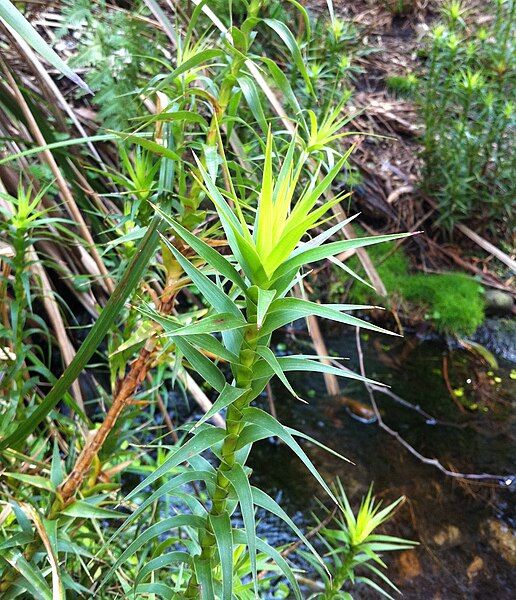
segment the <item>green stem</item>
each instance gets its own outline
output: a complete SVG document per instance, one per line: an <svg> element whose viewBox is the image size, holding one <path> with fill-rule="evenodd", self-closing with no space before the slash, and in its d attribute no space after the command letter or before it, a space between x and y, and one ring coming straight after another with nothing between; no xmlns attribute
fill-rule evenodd
<svg viewBox="0 0 516 600"><path fill-rule="evenodd" d="M230 483L226 475L235 465L237 448L240 435L245 425L242 411L248 406L255 396L252 389L253 373L252 367L257 358L256 349L257 342L256 307L250 302L248 306L248 316L252 313L252 320L245 331L243 344L239 356L239 364L235 366L235 381L236 387L246 390L241 397L228 407L226 418L226 432L221 451L221 460L217 472L215 490L212 499L212 504L209 515L216 516L223 514L226 509ZM206 527L199 535L201 549L200 560L212 560L215 553L216 541L208 519L207 518ZM194 570L191 575L184 598L199 598L199 586Z"/></svg>

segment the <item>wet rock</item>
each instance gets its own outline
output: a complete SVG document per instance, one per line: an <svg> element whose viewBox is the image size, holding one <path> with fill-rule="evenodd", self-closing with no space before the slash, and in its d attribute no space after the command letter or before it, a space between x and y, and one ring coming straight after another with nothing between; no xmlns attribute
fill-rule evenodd
<svg viewBox="0 0 516 600"><path fill-rule="evenodd" d="M487 314L491 315L504 316L511 315L513 310L514 302L512 295L502 291L493 289L494 290L487 290L484 295L485 305Z"/></svg>
<svg viewBox="0 0 516 600"><path fill-rule="evenodd" d="M416 552L413 550L405 550L398 555L397 562L400 583L412 580L422 574L422 570L421 565Z"/></svg>
<svg viewBox="0 0 516 600"><path fill-rule="evenodd" d="M352 417L362 422L367 423L371 423L376 421L376 417L375 413L372 408L358 401L353 399L346 396L339 396L338 399L339 404L343 406Z"/></svg>
<svg viewBox="0 0 516 600"><path fill-rule="evenodd" d="M433 541L439 546L443 546L450 547L457 546L461 541L461 536L459 528L454 525L450 524L441 530L433 537Z"/></svg>
<svg viewBox="0 0 516 600"><path fill-rule="evenodd" d="M516 319L512 318L488 318L478 329L473 338L477 342L481 344L495 354L504 358L509 361L516 362Z"/></svg>
<svg viewBox="0 0 516 600"><path fill-rule="evenodd" d="M502 522L494 519L488 519L486 526L486 533L488 537L488 541L492 548L497 552L508 562L513 566L516 566L516 533L512 529Z"/></svg>
<svg viewBox="0 0 516 600"><path fill-rule="evenodd" d="M475 556L470 564L467 569L467 575L469 580L472 581L484 567L484 563L483 559L479 556Z"/></svg>

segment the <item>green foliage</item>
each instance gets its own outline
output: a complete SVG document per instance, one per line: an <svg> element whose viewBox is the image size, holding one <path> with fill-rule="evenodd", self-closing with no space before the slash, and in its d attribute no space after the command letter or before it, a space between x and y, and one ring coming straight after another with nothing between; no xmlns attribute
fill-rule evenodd
<svg viewBox="0 0 516 600"><path fill-rule="evenodd" d="M66 2L63 11L65 19L61 32L64 35L69 29L80 32L79 51L71 63L76 68L87 68L85 77L89 86L94 92L94 102L99 108L99 117L102 124L107 128L122 130L128 126L131 118L138 114L138 107L141 102L138 93L140 87L153 75L159 71L157 60L164 59L164 50L165 37L156 29L149 28L143 18L150 15L144 3L139 1L131 3L131 13L121 8L117 10L107 10L104 2L84 0Z"/></svg>
<svg viewBox="0 0 516 600"><path fill-rule="evenodd" d="M408 301L422 305L428 304L429 308L428 313L429 317L435 324L438 331L453 333L460 335L471 335L482 324L484 317L484 303L482 297L482 289L478 282L463 273L447 273L442 275L424 274L419 274L406 278L402 284L402 293Z"/></svg>
<svg viewBox="0 0 516 600"><path fill-rule="evenodd" d="M383 236L325 243L335 227L309 241L302 242L309 231L324 219L335 200L318 202L338 173L347 157L343 156L321 181L315 176L299 189L301 173L314 139L304 143L299 155L295 136L282 152L277 150L269 133L266 147L261 186L256 210L250 210L248 200L237 194L233 182L226 179L229 188L224 195L199 162L203 190L215 206L232 254L223 257L175 221L163 214L175 232L207 264L205 269L199 269L164 239L169 249L209 305L210 313L194 325L183 327L173 318L160 316L151 306L140 310L162 326L167 336L194 369L219 392L212 409L190 432L190 436L184 444L171 452L164 464L150 475L131 492L129 499L134 498L189 457L210 448L219 461L216 469L210 466L211 480L191 462L190 478L206 483L210 507L192 514L185 522L194 551L187 563L190 574L183 594L185 598L212 597L225 590L221 597L247 597L238 592L243 581L235 576L234 557L243 542L246 546L255 596L257 592L257 550L263 549L286 577L299 599L300 591L290 568L277 552L256 536L254 508L260 506L278 515L299 535L293 523L274 501L249 483L245 462L254 441L274 435L288 445L333 499L338 501L295 439L300 434L280 424L275 418L252 405L274 374L291 390L286 373L293 370L330 372L340 376L363 379L353 373L319 363L316 356L275 357L270 348L272 332L290 322L304 316L314 315L373 330L380 328L345 313L350 307L343 305L322 305L287 296L302 267L350 248L362 247L399 236ZM228 360L234 380L229 384L216 364L206 357L208 351ZM204 422L211 413L227 408L225 429L209 427ZM134 544L134 550L166 529L153 526L142 533ZM231 516L237 504L243 517L243 530L236 529L232 524ZM170 487L162 486L150 497L165 498ZM134 551L132 545L114 565L113 570ZM285 155L282 165L273 166L273 155Z"/></svg>
<svg viewBox="0 0 516 600"><path fill-rule="evenodd" d="M400 302L410 311L410 307L426 307L426 316L439 332L460 335L471 335L484 320L484 304L481 285L472 278L462 273L427 274L423 273L410 274L408 260L401 249L387 255L379 248L372 248L370 254L378 266L378 271L391 297L392 302ZM356 281L350 291L350 301L365 303L378 302L378 297L372 289ZM354 267L353 260L349 266Z"/></svg>
<svg viewBox="0 0 516 600"><path fill-rule="evenodd" d="M413 13L417 6L417 0L383 0L383 3L388 10L394 15L407 15Z"/></svg>
<svg viewBox="0 0 516 600"><path fill-rule="evenodd" d="M444 6L443 17L446 23L435 26L431 33L429 41L427 74L420 90L421 109L425 124L424 144L425 172L425 187L438 199L441 223L448 228L461 221L474 220L492 231L501 229L509 234L513 225L511 210L515 195L514 180L514 72L515 48L514 44L515 0L494 0L489 5L494 18L481 28L472 29L467 26L467 14L461 2L452 2Z"/></svg>
<svg viewBox="0 0 516 600"><path fill-rule="evenodd" d="M325 195L347 165L351 148L343 154L333 144L344 137L343 103L330 100L317 112L300 103L283 70L261 52L272 37L309 94L313 92L302 41L296 38L273 4L251 0L227 32L204 34L222 23L195 1L184 28L162 17L161 27L177 41L172 58L159 47L165 36L142 19L153 2L137 3L132 13L100 3L68 3L65 25L81 39L79 63L88 67L86 77L95 90L102 126L124 128L124 132L80 138L83 144L117 140L92 168L84 150L79 161L63 152L70 139L37 149L32 141L8 160L36 174L41 151L50 149L60 158L59 167L74 184L72 164L85 172L75 189L79 196L88 184L96 186L82 198L84 215L97 218L109 243L102 247L110 277L118 282L105 301L93 297L93 323L70 364L57 382L44 365L31 361L31 336L40 334L31 304L30 249L50 232L64 234L60 220L50 218L40 206L59 185L35 194L21 187L18 196L5 198L17 210L2 213L2 232L15 251L5 262L11 270L2 281L3 295L12 300L11 327L1 333L9 340L0 357L10 370L20 355L27 365L9 381L11 402L4 402L0 447L6 475L0 484L5 499L0 526L0 596L51 598L70 596L193 598L256 598L280 576L299 599L297 579L283 555L256 534L255 510L260 507L285 522L321 565L323 560L293 521L273 499L250 483L246 461L255 441L275 435L294 452L335 503L339 501L298 442L308 436L282 424L253 404L274 376L295 396L287 375L291 371L316 372L363 380L351 371L322 363L316 355L274 356L270 337L287 323L312 315L379 332L385 331L348 313L358 307L339 304L323 305L288 295L307 266L345 251L403 237L399 234L332 241L344 223L331 223L331 209L340 198ZM197 422L180 425L178 442L168 447L160 436L156 405L186 379L189 370L213 396L213 406ZM298 129L291 135L276 125L253 68L256 62L285 96ZM112 383L104 388L91 378L86 416L66 393L96 354L98 361L91 373ZM149 387L134 388L115 417L111 411L126 377L144 356L155 369L137 373ZM110 429L85 465L70 497L63 493L91 446L87 429L105 430ZM80 300L86 276L72 271L69 284ZM336 54L348 35L335 20L333 32ZM292 1L293 11L309 31L309 19L301 5ZM132 492L121 501L119 490L123 469ZM223 411L226 427L215 427L207 422ZM98 428L90 422L107 409L110 417ZM139 98L142 94L156 103L151 115ZM87 255L85 242L66 232L79 246L78 255ZM263 570L270 581L256 577Z"/></svg>
<svg viewBox="0 0 516 600"><path fill-rule="evenodd" d="M39 279L34 272L34 263L38 259L33 246L38 241L54 239L59 232L63 239L72 239L67 227L70 223L64 219L50 216L49 212L41 207L40 202L49 189L44 188L34 196L32 188L24 189L20 183L16 198L0 192L0 233L3 244L2 259L5 265L0 276L0 301L5 308L4 316L0 331L2 354L0 361L0 387L2 399L0 407L0 431L4 436L10 433L13 425L26 409L23 401L28 397L34 399L31 390L39 383L52 376L46 366L49 357L45 352L45 341L50 345L50 334L47 324L35 311L35 303L41 302L41 291ZM38 337L42 338L40 346L32 340ZM54 231L54 236L46 231L49 227Z"/></svg>
<svg viewBox="0 0 516 600"><path fill-rule="evenodd" d="M393 75L386 78L386 84L388 89L402 96L412 96L420 83L414 73L410 73L405 76L401 75Z"/></svg>
<svg viewBox="0 0 516 600"><path fill-rule="evenodd" d="M302 102L307 106L319 111L324 110L333 102L337 101L343 105L347 103L351 97L352 93L350 84L357 75L362 72L357 59L368 52L367 48L362 45L357 27L352 21L336 17L329 19L326 15L322 15L314 22L312 35L305 45L307 69L313 89L317 90L317 95L310 95L296 76L296 72L291 69L291 84L300 97L307 98Z"/></svg>
<svg viewBox="0 0 516 600"><path fill-rule="evenodd" d="M318 573L325 587L324 592L314 594L311 598L322 600L351 599L352 597L345 589L356 583L362 583L370 587L385 597L392 598L383 588L369 578L370 573L376 576L387 586L399 593L397 588L380 569L387 567L382 559L383 553L413 548L418 543L388 535L379 534L376 530L391 519L397 507L404 501L404 496L382 509L382 501L377 502L372 495L372 485L363 499L355 516L341 482L337 481L335 488L343 514L337 513L333 515L329 525L321 529L318 535L326 551L325 558L326 571L319 563L315 562L310 554L303 552L303 556L311 563ZM326 509L327 514L331 515L331 511Z"/></svg>

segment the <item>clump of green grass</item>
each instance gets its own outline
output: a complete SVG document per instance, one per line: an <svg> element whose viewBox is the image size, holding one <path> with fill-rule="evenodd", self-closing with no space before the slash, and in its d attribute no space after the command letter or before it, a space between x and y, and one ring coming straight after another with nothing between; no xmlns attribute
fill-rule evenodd
<svg viewBox="0 0 516 600"><path fill-rule="evenodd" d="M426 310L426 317L439 332L457 335L471 335L484 320L484 305L482 289L478 282L465 274L452 272L443 274L409 273L409 261L402 250L382 256L382 249L375 249L370 252L378 266L378 271L392 300L396 299L409 310L412 305L424 306ZM350 296L353 302L367 303L378 302L377 294L370 288L356 281L351 289Z"/></svg>
<svg viewBox="0 0 516 600"><path fill-rule="evenodd" d="M384 0L383 4L384 4L387 10L396 16L405 16L414 12L416 5L415 0Z"/></svg>
<svg viewBox="0 0 516 600"><path fill-rule="evenodd" d="M419 83L417 76L413 73L409 73L406 75L393 75L386 78L386 85L389 90L401 96L407 96L412 95L417 88Z"/></svg>

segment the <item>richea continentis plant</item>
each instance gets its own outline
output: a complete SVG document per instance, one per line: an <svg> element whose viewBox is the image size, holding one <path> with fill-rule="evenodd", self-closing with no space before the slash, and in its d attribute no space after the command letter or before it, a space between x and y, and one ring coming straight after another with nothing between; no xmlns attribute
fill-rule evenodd
<svg viewBox="0 0 516 600"><path fill-rule="evenodd" d="M163 317L150 305L140 311L163 326L168 346L175 346L175 357L189 363L219 394L211 410L187 432L181 445L172 449L166 460L130 493L128 500L140 498L142 493L158 482L162 483L127 520L126 525L132 522L155 501L175 493L183 484L195 481L205 485L208 500L203 504L190 496L188 513L169 517L142 532L117 560L105 580L152 537L170 534L171 530L182 527L183 535L173 549L152 560L143 567L139 582L152 575L153 571L175 563L184 564L183 578L169 589L170 597L223 599L258 597L257 570L264 557L272 559L288 581L297 597L302 597L294 574L281 554L256 534L255 509L261 507L284 520L317 556L316 552L294 523L271 497L250 483L246 460L255 441L275 435L292 449L335 502L336 498L295 438L307 436L281 424L276 419L253 404L275 374L295 396L286 376L287 371L330 372L339 376L361 379L350 371L320 363L317 356L299 355L276 358L270 347L273 332L290 322L312 315L377 331L381 329L346 313L359 307L346 305L322 305L288 295L299 280L300 272L314 262L331 257L346 250L401 237L390 235L324 243L344 225L340 221L312 238L309 232L329 220L328 213L338 199L327 201L321 197L344 166L346 155L322 178L318 171L305 182L303 177L305 162L310 158L294 135L288 146L282 164L270 133L266 145L262 179L256 210L252 209L229 182L229 192L222 192L200 162L198 166L202 179L199 183L215 207L231 253L223 255L168 216L163 215L178 238L195 253L196 258L185 258L167 239L163 240L211 309L206 316L192 325L182 326L173 317ZM210 416L221 410L227 411L225 429L206 423ZM237 507L242 515L243 528L237 528L232 518ZM228 378L220 368L221 361L227 363L232 371ZM199 455L209 449L214 457L209 461ZM237 567L243 563L245 555L249 569L243 573ZM175 469L185 461L190 464L174 476ZM250 574L251 584L244 577Z"/></svg>

